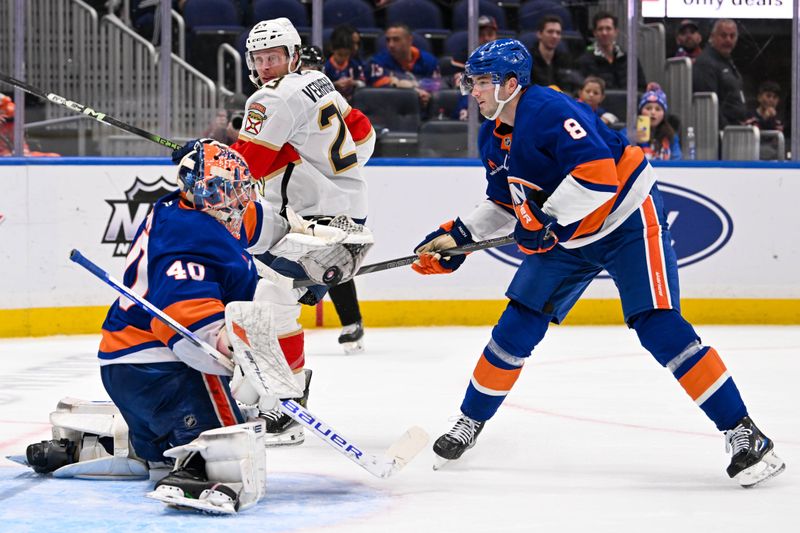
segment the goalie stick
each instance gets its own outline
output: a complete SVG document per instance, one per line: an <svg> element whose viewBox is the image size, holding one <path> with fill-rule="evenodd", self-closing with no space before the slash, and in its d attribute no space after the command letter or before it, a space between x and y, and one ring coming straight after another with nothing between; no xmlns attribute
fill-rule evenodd
<svg viewBox="0 0 800 533"><path fill-rule="evenodd" d="M474 243L470 243L463 246L440 251L440 255L444 257L470 253L475 251L507 245L515 242L512 235L494 238ZM355 276L381 271L409 265L419 258L416 254L400 258L362 266L356 273ZM307 278L293 280L293 288L307 287L318 284Z"/></svg>
<svg viewBox="0 0 800 533"><path fill-rule="evenodd" d="M425 447L429 439L425 431L416 426L409 429L380 456L366 452L351 440L345 437L337 430L323 421L309 410L293 400L287 399L280 402L279 407L281 411L306 428L337 451L375 476L381 478L387 478L401 469ZM164 323L191 343L204 351L221 364L232 370L233 366L231 361L202 339L167 315L160 309L121 283L74 248L70 254L70 260L80 265L139 306L151 315Z"/></svg>

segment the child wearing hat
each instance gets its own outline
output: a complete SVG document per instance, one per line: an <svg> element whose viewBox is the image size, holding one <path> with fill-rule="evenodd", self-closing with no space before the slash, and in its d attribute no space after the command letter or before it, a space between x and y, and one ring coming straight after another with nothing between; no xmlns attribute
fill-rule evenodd
<svg viewBox="0 0 800 533"><path fill-rule="evenodd" d="M679 137L667 119L668 108L666 95L657 83L652 82L647 85L646 91L640 99L638 107L639 115L650 118L649 139L638 138L638 144L643 150L647 159L672 160L678 160L682 159Z"/></svg>

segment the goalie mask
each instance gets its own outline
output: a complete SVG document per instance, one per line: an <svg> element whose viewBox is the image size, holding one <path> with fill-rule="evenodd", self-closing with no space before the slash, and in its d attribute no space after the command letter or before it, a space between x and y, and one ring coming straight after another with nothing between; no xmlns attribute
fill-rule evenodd
<svg viewBox="0 0 800 533"><path fill-rule="evenodd" d="M254 183L247 165L242 156L225 145L214 141L199 141L194 145L194 150L186 155L179 164L178 184L182 197L197 209L207 213L222 222L234 237L239 238L243 214L249 203L255 199Z"/></svg>
<svg viewBox="0 0 800 533"><path fill-rule="evenodd" d="M287 52L288 72L291 73L299 71L301 64L300 52L301 44L301 37L288 18L282 17L260 22L254 26L250 32L246 41L246 63L251 72L250 79L259 90L265 83L260 77L256 67L255 53L272 48L283 47Z"/></svg>

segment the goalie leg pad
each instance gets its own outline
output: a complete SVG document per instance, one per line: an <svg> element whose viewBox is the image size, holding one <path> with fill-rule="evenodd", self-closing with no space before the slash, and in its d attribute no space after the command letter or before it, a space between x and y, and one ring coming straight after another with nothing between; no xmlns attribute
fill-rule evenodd
<svg viewBox="0 0 800 533"><path fill-rule="evenodd" d="M147 496L172 506L187 507L213 513L231 514L248 508L256 504L266 494L266 455L264 449L264 421L254 421L242 424L206 431L189 444L169 449L164 455L177 459L173 475L166 478ZM195 454L200 454L205 464L205 476L209 483L199 496L188 497L182 485L179 474ZM195 488L202 480L193 479L191 483Z"/></svg>
<svg viewBox="0 0 800 533"><path fill-rule="evenodd" d="M302 389L298 389L279 342L275 327L275 304L263 302L230 302L226 308L226 324L229 340L233 347L233 360L240 368L245 379L236 378L237 399L251 403L253 396L252 392L246 397L241 393L246 389L242 382L246 381L260 398L270 395L276 395L284 397L294 397L302 394Z"/></svg>
<svg viewBox="0 0 800 533"><path fill-rule="evenodd" d="M50 414L53 440L30 445L26 452L28 464L40 473L52 472L56 478L107 479L121 480L148 478L147 463L135 455L128 440L128 427L120 412L112 402L93 402L67 397L59 402L55 411Z"/></svg>

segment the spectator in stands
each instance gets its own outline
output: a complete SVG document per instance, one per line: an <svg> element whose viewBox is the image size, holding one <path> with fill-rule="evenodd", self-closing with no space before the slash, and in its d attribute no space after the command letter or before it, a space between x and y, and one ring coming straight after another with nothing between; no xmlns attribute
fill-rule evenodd
<svg viewBox="0 0 800 533"><path fill-rule="evenodd" d="M331 35L331 55L324 64L324 72L333 82L337 90L349 101L352 97L355 89L364 87L366 82L363 64L354 56L353 43L353 28L347 25L342 25L334 29Z"/></svg>
<svg viewBox="0 0 800 533"><path fill-rule="evenodd" d="M638 107L638 114L649 119L649 126L642 132L637 140L637 144L642 148L648 160L678 160L682 159L679 137L667 119L668 108L666 95L657 83L651 81L639 102Z"/></svg>
<svg viewBox="0 0 800 533"><path fill-rule="evenodd" d="M498 33L497 34L498 26L495 18L490 16L483 15L478 18L479 33L478 34L478 46L497 39ZM466 62L468 51L464 50L463 55L451 58L452 71L448 72L452 77L452 86L458 89L464 69L464 63ZM469 95L462 95L457 104L450 118L457 120L467 121L468 117ZM482 122L485 118L480 114L478 119Z"/></svg>
<svg viewBox="0 0 800 533"><path fill-rule="evenodd" d="M361 46L362 40L361 35L359 31L351 26L345 25L351 29L352 37L352 57L360 62L363 67L364 61L362 54Z"/></svg>
<svg viewBox="0 0 800 533"><path fill-rule="evenodd" d="M702 36L696 22L692 20L686 19L681 21L676 33L675 39L678 46L676 53L673 57L689 57L693 63L702 51Z"/></svg>
<svg viewBox="0 0 800 533"><path fill-rule="evenodd" d="M693 92L713 92L717 94L719 105L719 126L722 130L728 125L742 124L746 117L746 111L742 77L732 60L731 54L736 45L738 38L737 23L730 19L720 19L715 22L709 38L709 44L696 59L693 69Z"/></svg>
<svg viewBox="0 0 800 533"><path fill-rule="evenodd" d="M578 101L585 103L590 106L593 111L598 115L605 124L610 125L620 121L617 117L600 106L605 98L605 81L601 78L594 76L588 76L584 81L582 86L578 94Z"/></svg>
<svg viewBox="0 0 800 533"><path fill-rule="evenodd" d="M15 104L10 97L0 92L0 156L12 156L14 153L14 119L16 108ZM31 151L26 141L23 147L23 156L59 156L60 154L49 152L45 152Z"/></svg>
<svg viewBox="0 0 800 533"><path fill-rule="evenodd" d="M607 12L599 12L593 18L593 34L596 40L578 60L577 64L579 69L584 76L594 76L602 78L606 82L607 89L626 89L627 79L627 66L628 58L616 41L619 33L617 17ZM637 60L637 86L641 89L645 89L645 79L642 67Z"/></svg>
<svg viewBox="0 0 800 533"><path fill-rule="evenodd" d="M744 123L747 125L752 125L757 127L761 130L773 130L784 132L784 125L777 108L780 102L780 97L781 89L778 83L769 80L761 83L758 89L757 100L757 106L749 114ZM778 143L777 138L761 138L760 159L778 159Z"/></svg>
<svg viewBox="0 0 800 533"><path fill-rule="evenodd" d="M572 61L568 54L558 49L561 40L563 23L560 17L556 15L547 15L541 18L537 26L537 45L531 52L533 60L531 75L533 83L546 86L555 85L565 92L570 92L574 91L580 80L576 80L574 76L570 76L572 65Z"/></svg>
<svg viewBox="0 0 800 533"><path fill-rule="evenodd" d="M495 18L487 15L481 15L478 19L479 32L478 37L479 45L485 44L485 43L496 40L498 36L498 25Z"/></svg>
<svg viewBox="0 0 800 533"><path fill-rule="evenodd" d="M212 122L202 134L202 138L210 138L228 145L234 143L238 138L238 134L241 128L243 117L244 116L242 111L246 105L247 99L244 95L232 95L226 100L224 109L219 109L215 117Z"/></svg>
<svg viewBox="0 0 800 533"><path fill-rule="evenodd" d="M387 87L412 88L417 91L422 108L426 109L432 92L440 89L440 77L437 59L432 55L413 46L411 30L407 25L400 23L393 23L388 26L385 35L387 48L373 56L366 72L368 84L373 87Z"/></svg>
<svg viewBox="0 0 800 533"><path fill-rule="evenodd" d="M780 102L780 95L781 89L779 84L773 81L763 81L759 86L757 97L757 106L749 114L744 123L748 125L754 125L763 130L775 130L783 132L784 128L783 123L778 112L777 108Z"/></svg>

